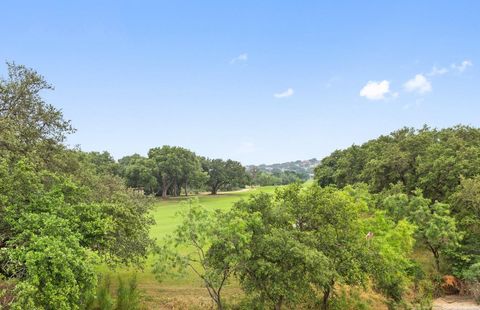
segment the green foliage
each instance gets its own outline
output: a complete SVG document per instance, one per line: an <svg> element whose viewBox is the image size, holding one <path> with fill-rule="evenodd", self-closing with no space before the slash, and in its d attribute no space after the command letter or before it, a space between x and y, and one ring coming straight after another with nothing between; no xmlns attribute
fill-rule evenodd
<svg viewBox="0 0 480 310"><path fill-rule="evenodd" d="M303 189L298 185L291 185L271 195L267 194L252 195L250 199L238 202L230 211L211 213L191 202L184 216L184 221L158 252L156 271L160 278L168 271L190 268L201 278L218 307L222 308L220 292L223 286L230 276L236 275L255 308L272 307L279 309L285 306L316 304L326 309L331 305L330 297L335 296L334 290L337 285L363 286L373 279L378 290L393 300L401 300L408 282L408 269L412 264L407 258L412 248L414 227L403 220L396 223L385 218L384 212L371 211L374 200L363 187L348 187L342 190L313 186ZM366 239L367 232L373 233L375 237ZM322 296L319 302L317 297L319 290Z"/></svg>
<svg viewBox="0 0 480 310"><path fill-rule="evenodd" d="M157 179L155 175L155 163L151 160L147 158L141 156L137 154L132 155L124 157L119 160L119 174L125 178L126 184L129 188L142 189L147 194L157 194L159 188L159 184Z"/></svg>
<svg viewBox="0 0 480 310"><path fill-rule="evenodd" d="M458 243L462 237L462 233L458 232L454 218L450 216L450 205L438 202L431 204L429 200L422 198L418 192L417 196L412 199L412 203L414 204L419 201L411 215L411 220L417 227L417 240L425 244L432 253L434 257L436 270L440 273L440 256L445 251L451 251L458 247Z"/></svg>
<svg viewBox="0 0 480 310"><path fill-rule="evenodd" d="M315 170L315 177L321 186L333 184L341 187L359 182L367 183L373 192L380 192L394 184L400 183L404 186L407 194L419 187L428 199L443 201L453 193L460 182L460 176L470 177L480 173L480 129L464 126L455 126L455 127L439 130L431 129L427 127L417 130L406 128L394 132L387 136L381 136L375 140L371 140L359 146L355 145L344 150L338 150L322 160L320 165Z"/></svg>
<svg viewBox="0 0 480 310"><path fill-rule="evenodd" d="M310 177L306 174L302 174L297 172L291 171L277 171L269 172L263 171L249 170L250 183L253 185L267 186L280 185L286 185L294 183L306 181Z"/></svg>
<svg viewBox="0 0 480 310"><path fill-rule="evenodd" d="M463 275L466 280L467 281L470 292L478 303L480 304L480 262L471 265L468 269L463 272Z"/></svg>
<svg viewBox="0 0 480 310"><path fill-rule="evenodd" d="M2 238L3 250L0 258L2 262L1 272L4 276L15 278L20 280L15 289L16 297L12 306L19 309L32 308L76 309L93 294L96 283L96 279L93 268L95 257L90 250L81 246L81 236L71 225L70 217L72 209L64 200L64 193L60 192L61 183L53 183L50 188L46 188L41 182L42 178L51 177L50 182L55 182L55 177L46 173L37 175L30 164L25 161L21 161L11 168L10 175L3 175L2 179L8 184L22 186L5 188L0 194L0 200L6 203L2 219ZM6 165L3 161L2 171L6 170Z"/></svg>
<svg viewBox="0 0 480 310"><path fill-rule="evenodd" d="M137 310L141 309L141 296L138 288L138 284L136 275L129 278L127 282L123 279L119 277L119 282L117 292L117 297L115 310Z"/></svg>
<svg viewBox="0 0 480 310"><path fill-rule="evenodd" d="M455 216L457 224L458 230L465 232L464 236L455 252L449 252L450 258L458 274L467 269L473 264L480 261L480 254L478 250L480 247L480 175L470 179L462 179L457 192L453 194L450 200L452 205L452 212Z"/></svg>
<svg viewBox="0 0 480 310"><path fill-rule="evenodd" d="M97 290L96 307L92 305L90 309L109 310L113 310L114 303L113 299L111 295L111 279L109 275L108 274L103 276Z"/></svg>
<svg viewBox="0 0 480 310"><path fill-rule="evenodd" d="M8 63L9 77L0 81L0 195L0 277L15 285L12 291L14 295L6 306L15 309L78 309L87 307L95 292L96 284L95 267L101 258L108 263L141 264L152 242L148 233L152 221L148 213L149 203L126 190L122 180L114 176L116 165L108 153L83 153L78 150L67 150L62 143L66 135L73 131L69 122L64 120L60 111L45 103L40 96L40 91L53 88L34 70Z"/></svg>
<svg viewBox="0 0 480 310"><path fill-rule="evenodd" d="M357 289L352 289L349 293L345 289L341 289L341 290L332 300L331 310L367 310L372 309L368 302L361 298L360 293Z"/></svg>
<svg viewBox="0 0 480 310"><path fill-rule="evenodd" d="M0 77L0 154L2 158L23 156L37 152L42 153L41 163L48 163L55 151L62 147L60 143L65 139L65 135L74 131L69 121L64 120L61 111L43 101L40 93L45 90L50 90L54 88L44 78L35 71L24 66L13 63L7 63L8 75L6 79Z"/></svg>
<svg viewBox="0 0 480 310"><path fill-rule="evenodd" d="M211 189L211 194L217 194L218 190L222 189L232 189L236 187L241 187L245 185L247 181L247 176L245 168L240 163L236 161L230 160L225 161L221 159L204 159L202 163L203 170L208 174L207 184Z"/></svg>
<svg viewBox="0 0 480 310"><path fill-rule="evenodd" d="M154 163L153 170L155 176L158 184L161 185L162 198L166 198L170 189L174 197L180 194L180 187L183 185L187 194L188 194L188 184L191 183L195 184L204 177L202 173L200 161L198 157L192 152L186 149L180 147L162 146L164 147L149 149L148 156L150 161Z"/></svg>
<svg viewBox="0 0 480 310"><path fill-rule="evenodd" d="M206 210L195 201L190 199L186 204L183 214L183 222L178 226L173 235L168 236L164 241L162 246L157 250L157 257L153 270L161 282L163 276L173 271L180 274L190 269L201 279L210 296L219 309L223 309L222 290L231 276L237 269L240 258L249 253L243 253L244 244L249 242L250 238L246 230L248 218L238 217L233 218L229 215L220 213L213 214Z"/></svg>

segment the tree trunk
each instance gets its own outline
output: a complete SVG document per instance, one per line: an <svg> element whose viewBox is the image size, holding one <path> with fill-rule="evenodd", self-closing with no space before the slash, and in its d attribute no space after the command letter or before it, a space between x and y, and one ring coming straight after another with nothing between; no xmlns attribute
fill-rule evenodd
<svg viewBox="0 0 480 310"><path fill-rule="evenodd" d="M186 180L185 183L185 196L188 196L188 180Z"/></svg>
<svg viewBox="0 0 480 310"><path fill-rule="evenodd" d="M211 194L214 195L218 194L217 193L218 188L215 184L214 186L212 186L211 190Z"/></svg>
<svg viewBox="0 0 480 310"><path fill-rule="evenodd" d="M438 251L434 251L433 253L435 260L435 264L436 270L439 274L440 272L440 262L439 255Z"/></svg>
<svg viewBox="0 0 480 310"><path fill-rule="evenodd" d="M334 287L335 281L332 279L330 283L330 286L324 290L323 300L322 305L322 310L328 310L329 304L329 296L330 298L332 288Z"/></svg>
<svg viewBox="0 0 480 310"><path fill-rule="evenodd" d="M434 257L436 271L439 273L440 273L440 254L438 250L439 249L434 248L428 241L426 244L430 249Z"/></svg>
<svg viewBox="0 0 480 310"><path fill-rule="evenodd" d="M169 188L166 176L163 176L162 179L162 197L163 199L167 199L167 196L168 186Z"/></svg>
<svg viewBox="0 0 480 310"><path fill-rule="evenodd" d="M163 187L162 192L162 197L163 199L167 199L167 188L165 187Z"/></svg>
<svg viewBox="0 0 480 310"><path fill-rule="evenodd" d="M322 310L328 310L328 304L330 292L330 289L329 289L325 291L324 292L322 306Z"/></svg>
<svg viewBox="0 0 480 310"><path fill-rule="evenodd" d="M223 310L223 306L220 296L217 296L217 309L219 310Z"/></svg>
<svg viewBox="0 0 480 310"><path fill-rule="evenodd" d="M281 310L283 302L283 297L282 295L275 305L275 310Z"/></svg>

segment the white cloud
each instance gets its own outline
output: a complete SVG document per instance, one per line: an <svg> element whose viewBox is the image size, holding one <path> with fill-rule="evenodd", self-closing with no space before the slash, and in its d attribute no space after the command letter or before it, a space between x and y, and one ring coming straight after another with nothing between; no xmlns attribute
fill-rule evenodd
<svg viewBox="0 0 480 310"><path fill-rule="evenodd" d="M286 91L279 93L275 93L274 96L276 98L283 98L292 96L294 94L294 90L292 88L288 88Z"/></svg>
<svg viewBox="0 0 480 310"><path fill-rule="evenodd" d="M246 62L248 59L248 55L247 53L243 53L238 56L234 58L230 61L230 64L233 64L239 62Z"/></svg>
<svg viewBox="0 0 480 310"><path fill-rule="evenodd" d="M423 94L431 91L432 89L431 84L425 76L421 74L416 74L415 77L407 81L404 85L404 89L408 92L416 92L420 94Z"/></svg>
<svg viewBox="0 0 480 310"><path fill-rule="evenodd" d="M462 73L469 67L473 66L473 63L469 60L465 60L459 64L454 64L456 63L451 64L451 68L454 70L459 72Z"/></svg>
<svg viewBox="0 0 480 310"><path fill-rule="evenodd" d="M449 72L449 70L448 69L444 67L438 68L435 65L430 72L430 73L427 74L427 76L436 76L443 75Z"/></svg>
<svg viewBox="0 0 480 310"><path fill-rule="evenodd" d="M361 90L359 95L363 97L365 97L370 100L380 100L385 99L385 95L387 95L390 91L390 82L386 80L384 80L380 82L373 81L369 81ZM398 96L398 93L395 95Z"/></svg>

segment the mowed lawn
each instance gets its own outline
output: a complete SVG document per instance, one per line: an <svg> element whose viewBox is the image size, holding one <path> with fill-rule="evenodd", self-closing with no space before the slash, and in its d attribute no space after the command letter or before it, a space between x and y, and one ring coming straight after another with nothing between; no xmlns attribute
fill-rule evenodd
<svg viewBox="0 0 480 310"><path fill-rule="evenodd" d="M206 289L202 287L202 282L191 271L182 276L165 278L160 282L156 280L152 271L152 267L155 257L151 254L145 266L144 270L124 269L111 270L112 280L119 276L126 277L136 273L140 288L146 297L147 305L149 309L168 309L205 308L211 305ZM216 195L201 194L196 196L187 197L171 198L167 200L158 200L153 207L152 214L156 223L151 229L151 236L157 240L160 244L163 238L174 231L181 221L181 217L178 213L185 206L184 202L189 198L198 197L200 204L210 210L228 210L238 200L248 198L250 194L261 192L273 193L276 187L262 187L232 192L223 192ZM224 294L228 297L238 296L240 292L237 284L231 283L225 290ZM100 268L104 271L107 268Z"/></svg>

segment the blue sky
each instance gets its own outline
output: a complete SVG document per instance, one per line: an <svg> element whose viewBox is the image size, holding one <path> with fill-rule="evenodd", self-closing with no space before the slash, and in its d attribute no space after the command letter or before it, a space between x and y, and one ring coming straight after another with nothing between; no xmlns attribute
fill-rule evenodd
<svg viewBox="0 0 480 310"><path fill-rule="evenodd" d="M127 1L2 1L0 24L0 60L14 61L36 69L55 85L55 92L44 93L48 102L60 108L78 130L67 142L72 145L80 144L83 150L108 150L117 158L134 153L146 154L149 148L166 144L183 146L208 157L233 158L245 164L279 162L325 156L335 149L363 142L404 126L423 126L444 127L461 123L480 127L480 36L479 1ZM1 66L0 73L4 75L6 66Z"/></svg>

